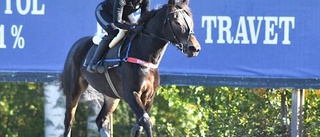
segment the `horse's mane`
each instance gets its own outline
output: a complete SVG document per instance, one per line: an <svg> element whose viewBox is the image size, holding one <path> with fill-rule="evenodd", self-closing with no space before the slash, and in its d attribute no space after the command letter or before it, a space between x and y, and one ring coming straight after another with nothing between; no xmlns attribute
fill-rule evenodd
<svg viewBox="0 0 320 137"><path fill-rule="evenodd" d="M138 22L139 25L145 23L146 22L154 16L157 11L163 8L164 8L164 6L166 6L165 4L163 7L157 9L154 9L148 12L143 13L140 18Z"/></svg>
<svg viewBox="0 0 320 137"><path fill-rule="evenodd" d="M154 9L148 12L146 12L143 14L141 16L138 22L138 24L142 24L146 22L155 15L155 13L159 10L164 8L168 6L169 5L164 5L160 8ZM184 9L187 14L191 17L192 17L192 14L189 7L187 7L189 6L181 2L179 2L174 5L175 6L176 6L182 9Z"/></svg>

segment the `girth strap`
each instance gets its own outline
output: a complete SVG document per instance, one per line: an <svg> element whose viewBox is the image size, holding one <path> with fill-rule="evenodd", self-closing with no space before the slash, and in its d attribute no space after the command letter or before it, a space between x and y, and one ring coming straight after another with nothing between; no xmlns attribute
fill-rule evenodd
<svg viewBox="0 0 320 137"><path fill-rule="evenodd" d="M114 86L113 82L112 81L108 72L108 70L106 70L105 74L104 72L107 81L111 88L114 94L119 98L121 98L116 89Z"/></svg>

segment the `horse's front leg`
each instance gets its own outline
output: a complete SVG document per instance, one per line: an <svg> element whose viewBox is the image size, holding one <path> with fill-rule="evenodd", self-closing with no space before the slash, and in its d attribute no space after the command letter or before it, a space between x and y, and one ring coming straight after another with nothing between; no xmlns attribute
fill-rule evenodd
<svg viewBox="0 0 320 137"><path fill-rule="evenodd" d="M130 137L140 137L141 133L143 130L144 129L146 131L147 137L152 137L152 123L150 118L148 114L149 113L145 113L141 118L137 117L136 124L135 122L132 128Z"/></svg>
<svg viewBox="0 0 320 137"><path fill-rule="evenodd" d="M134 112L135 112L137 120L136 119L136 123L134 123L133 128L132 128L130 137L139 137L143 129L145 130L148 137L152 137L152 123L150 117L148 113L150 109L149 106L151 106L148 102L147 104L149 105L142 105L147 103L145 102L144 104L143 101L141 99L141 94L134 92L132 97L135 98L132 102L128 103Z"/></svg>

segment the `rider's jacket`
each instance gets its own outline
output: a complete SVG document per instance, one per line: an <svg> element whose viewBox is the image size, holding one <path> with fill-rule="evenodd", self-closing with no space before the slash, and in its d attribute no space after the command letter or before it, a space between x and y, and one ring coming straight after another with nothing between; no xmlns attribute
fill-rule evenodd
<svg viewBox="0 0 320 137"><path fill-rule="evenodd" d="M129 30L131 26L123 21L130 21L128 18L129 15L135 12L139 9L141 9L141 14L143 14L145 12L149 11L150 5L150 0L106 0L102 3L102 7L104 11L110 13L107 15L112 15L113 17L112 16L113 21L112 21L115 25L116 26L122 29L124 29Z"/></svg>

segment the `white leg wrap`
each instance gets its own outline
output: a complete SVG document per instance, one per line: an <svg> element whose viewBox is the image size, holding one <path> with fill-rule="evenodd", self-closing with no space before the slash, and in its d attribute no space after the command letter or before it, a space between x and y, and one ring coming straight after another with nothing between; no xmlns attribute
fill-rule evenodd
<svg viewBox="0 0 320 137"><path fill-rule="evenodd" d="M109 132L102 128L100 130L101 137L110 137L110 133Z"/></svg>
<svg viewBox="0 0 320 137"><path fill-rule="evenodd" d="M147 114L149 113L144 113L143 116L145 118L149 118L151 117Z"/></svg>
<svg viewBox="0 0 320 137"><path fill-rule="evenodd" d="M70 129L67 135L67 137L71 137L71 129Z"/></svg>

